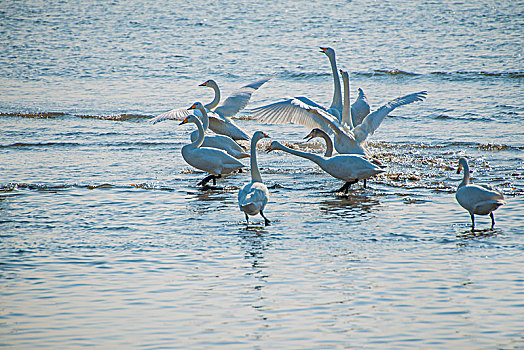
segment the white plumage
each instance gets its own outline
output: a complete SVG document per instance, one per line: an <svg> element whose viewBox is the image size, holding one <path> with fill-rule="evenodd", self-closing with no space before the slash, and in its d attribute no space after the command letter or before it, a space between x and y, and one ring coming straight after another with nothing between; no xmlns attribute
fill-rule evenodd
<svg viewBox="0 0 524 350"><path fill-rule="evenodd" d="M249 215L253 216L260 213L264 219L266 227L271 222L264 216L263 211L268 201L269 196L269 192L267 188L263 183L258 166L256 155L256 146L259 140L269 137L268 135L260 131L256 131L251 140L251 183L247 184L241 189L239 190L238 197L239 209L245 213L246 222L249 223Z"/></svg>
<svg viewBox="0 0 524 350"><path fill-rule="evenodd" d="M198 118L194 115L188 115L180 124L192 123L196 124L198 131L198 139L182 148L181 152L184 159L188 164L211 175L207 177L198 184L204 186L208 181L213 180L213 183L216 184L216 179L240 169L245 166L243 164L223 151L218 149L204 147L200 147L204 140L204 132L202 124ZM194 109L194 105L189 108Z"/></svg>
<svg viewBox="0 0 524 350"><path fill-rule="evenodd" d="M358 182L358 181L367 179L377 174L384 172L383 168L370 162L366 159L358 155L338 155L333 157L327 158L314 154L291 149L282 145L278 141L273 141L270 146L268 152L275 150L279 150L304 158L308 159L316 163L323 170L335 178L345 181L345 185L338 191L347 193L351 185Z"/></svg>
<svg viewBox="0 0 524 350"><path fill-rule="evenodd" d="M472 231L475 227L474 215L490 215L491 221L491 229L493 229L495 223L493 211L505 203L503 194L495 189L491 186L482 184L470 184L470 172L468 163L466 158L460 157L457 172L459 174L462 168L464 171L463 179L457 188L456 199L460 205L470 213L472 224Z"/></svg>

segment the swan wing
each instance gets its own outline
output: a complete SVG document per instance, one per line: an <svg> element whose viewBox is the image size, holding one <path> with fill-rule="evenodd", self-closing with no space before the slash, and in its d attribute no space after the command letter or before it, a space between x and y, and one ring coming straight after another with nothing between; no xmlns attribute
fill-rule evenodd
<svg viewBox="0 0 524 350"><path fill-rule="evenodd" d="M231 95L219 106L213 111L224 118L228 118L233 116L246 107L253 93L271 78L267 78L261 79L250 84L244 86L235 92Z"/></svg>
<svg viewBox="0 0 524 350"><path fill-rule="evenodd" d="M387 115L397 107L424 100L427 94L426 90L421 92L415 93L403 96L390 101L375 111L364 118L361 124L357 125L353 130L353 133L357 141L362 142L370 135L372 135L382 122Z"/></svg>
<svg viewBox="0 0 524 350"><path fill-rule="evenodd" d="M364 93L360 87L358 90L358 96L351 106L351 114L353 125L356 126L362 123L363 119L370 113L370 106Z"/></svg>
<svg viewBox="0 0 524 350"><path fill-rule="evenodd" d="M295 97L256 108L251 110L252 113L257 120L262 122L274 124L285 124L290 123L302 125L311 129L315 128L319 128L330 134L334 133L329 123L337 122L333 116L327 112L323 107L304 97Z"/></svg>
<svg viewBox="0 0 524 350"><path fill-rule="evenodd" d="M202 118L202 114L199 110L195 109L193 110L189 110L186 108L176 108L161 114L149 120L150 123L154 124L167 120L182 120L186 118L186 117L190 115L194 115L200 118Z"/></svg>

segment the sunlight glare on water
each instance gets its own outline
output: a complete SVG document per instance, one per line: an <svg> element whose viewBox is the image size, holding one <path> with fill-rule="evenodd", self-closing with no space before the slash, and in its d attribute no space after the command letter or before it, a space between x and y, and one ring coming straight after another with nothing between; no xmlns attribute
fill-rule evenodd
<svg viewBox="0 0 524 350"><path fill-rule="evenodd" d="M55 2L21 1L0 4L0 39L5 48L0 56L0 345L20 349L33 348L260 349L347 348L372 349L522 348L524 194L521 20L518 3L464 3L452 1L411 3L350 1L331 4L307 1L209 3L201 0L189 2ZM427 89L427 100L396 108L369 140L368 149L388 168L385 173L353 186L347 195L332 193L343 185L309 161L279 151L265 152L271 139L304 151L323 155L324 141L304 141L310 129L297 125L262 124L252 119L246 109L235 122L250 135L261 129L272 137L259 143L257 159L271 198L264 212L273 224L265 227L260 216L252 217L248 226L237 202L238 189L250 181L249 170L218 180L218 189L203 192L196 184L208 175L187 165L179 152L195 128L172 120L152 125L148 119L170 109L213 100L213 90L197 86L209 78L218 81L223 99L242 86L265 77L273 77L253 94L248 109L274 102L285 96L305 96L328 107L334 88L329 63L319 46L336 49L338 67L351 73L351 100L362 87L373 111L395 97ZM468 156L474 183L490 183L505 193L506 203L495 212L496 226L491 230L488 216L476 216L477 231L471 231L469 214L455 201L455 190L463 176L456 173L459 156Z"/></svg>

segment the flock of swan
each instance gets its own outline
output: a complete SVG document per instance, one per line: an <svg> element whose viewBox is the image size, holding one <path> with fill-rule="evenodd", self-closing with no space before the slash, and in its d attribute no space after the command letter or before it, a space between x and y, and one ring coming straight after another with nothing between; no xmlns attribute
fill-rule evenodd
<svg viewBox="0 0 524 350"><path fill-rule="evenodd" d="M331 66L334 85L333 100L328 108L302 96L294 97L252 109L251 114L260 122L277 124L292 123L308 127L312 131L304 138L310 140L317 137L325 140L326 150L323 156L289 148L276 141L272 141L267 152L281 151L310 160L331 176L344 182L343 186L336 192L348 193L351 185L361 181L366 185L366 180L385 171L385 166L371 155L365 146L366 139L375 132L387 115L397 107L424 100L427 94L425 90L393 99L371 113L367 99L362 89L358 89L358 96L354 103L350 104L350 85L348 72L340 70L343 83L343 95L336 62L335 51L331 48L321 48L321 52L328 56ZM216 185L216 179L241 170L245 166L239 159L250 157L251 182L242 187L238 193L238 204L249 225L249 216L261 215L266 226L270 224L263 212L269 198L269 192L263 181L257 164L256 147L259 140L270 137L262 131L256 131L251 138L230 119L247 106L253 93L271 78L265 78L243 87L232 94L219 106L221 95L216 81L208 80L199 86L213 88L215 95L213 101L205 105L197 101L188 108L176 108L151 119L152 124L171 119L182 120L180 125L191 123L196 125L197 130L191 133L191 143L183 146L181 152L185 161L193 167L210 174L197 184L206 188L209 181ZM469 169L467 159L462 156L459 160L458 173L463 169L464 177L457 190L456 197L458 203L470 213L472 231L475 227L474 215L491 215L491 230L495 223L493 211L505 203L503 194L490 186L482 184L477 185L469 183ZM249 154L236 141L251 140ZM209 128L216 135L205 135Z"/></svg>

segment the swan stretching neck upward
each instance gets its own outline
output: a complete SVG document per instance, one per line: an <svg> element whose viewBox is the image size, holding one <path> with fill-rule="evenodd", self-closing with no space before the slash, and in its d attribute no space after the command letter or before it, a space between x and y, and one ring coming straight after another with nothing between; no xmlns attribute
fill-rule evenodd
<svg viewBox="0 0 524 350"><path fill-rule="evenodd" d="M198 169L209 173L210 175L197 184L204 186L211 180L213 180L213 184L216 185L216 179L240 169L245 166L240 162L221 150L212 148L200 147L204 140L204 131L201 121L194 115L188 115L180 124L192 123L196 124L198 131L198 139L182 148L181 152L184 159L188 164ZM189 108L194 109L194 105Z"/></svg>
<svg viewBox="0 0 524 350"><path fill-rule="evenodd" d="M219 106L218 105L221 96L218 84L213 80L209 80L199 85L202 86L211 88L214 90L215 94L213 101L205 106L209 111L212 111L210 121L209 128L216 133L228 136L235 140L249 140L249 136L235 124L231 118L247 106L253 93L271 78L264 78L242 87L236 91L231 95Z"/></svg>
<svg viewBox="0 0 524 350"><path fill-rule="evenodd" d="M495 222L493 211L505 203L503 194L488 185L480 185L470 184L470 173L468 163L466 158L460 157L457 172L458 175L463 168L464 172L463 180L459 185L456 192L456 199L460 205L470 213L473 231L475 227L474 214L481 215L490 215L491 221L491 229L493 229Z"/></svg>
<svg viewBox="0 0 524 350"><path fill-rule="evenodd" d="M277 141L273 141L270 146L268 152L275 150L280 150L291 154L297 156L308 159L316 163L323 170L335 178L345 181L345 184L337 191L347 193L351 185L361 180L367 179L377 174L384 172L383 169L360 156L356 155L340 155L328 158L323 157L315 154L294 150L284 146Z"/></svg>
<svg viewBox="0 0 524 350"><path fill-rule="evenodd" d="M336 57L334 49L327 47L320 47L321 52L325 54L329 59L331 67L334 84L334 89L332 102L330 106L326 111L331 114L341 121L342 112L343 106L341 89L340 80L338 74L337 66L336 61Z"/></svg>
<svg viewBox="0 0 524 350"><path fill-rule="evenodd" d="M248 153L245 153L244 149L239 145L232 139L226 136L218 135L212 136L205 136L204 141L200 147L207 147L221 149L225 151L230 155L238 159L246 158L250 156ZM196 102L190 109L198 110L200 113L203 126L204 132L208 129L209 123L209 119L207 111L205 107L200 102ZM198 130L191 133L191 141L193 142L198 139Z"/></svg>
<svg viewBox="0 0 524 350"><path fill-rule="evenodd" d="M256 131L251 139L251 183L247 184L240 189L238 195L238 201L240 210L244 212L247 224L249 224L249 215L253 216L259 213L264 219L265 225L268 226L271 222L264 216L263 211L268 201L269 196L269 192L267 188L263 183L257 163L256 152L256 146L259 140L270 137L268 135L260 131Z"/></svg>

